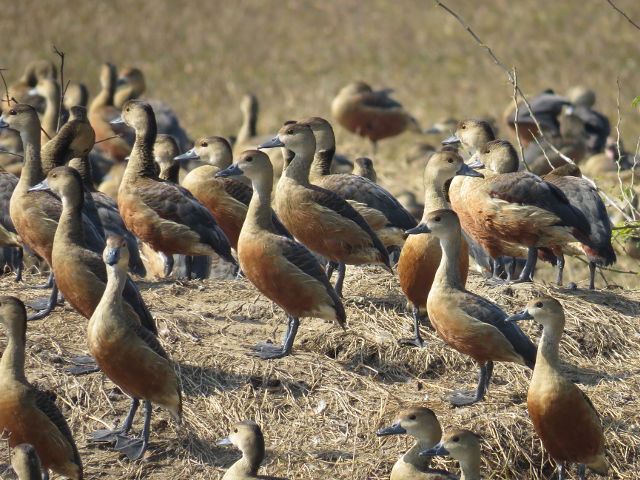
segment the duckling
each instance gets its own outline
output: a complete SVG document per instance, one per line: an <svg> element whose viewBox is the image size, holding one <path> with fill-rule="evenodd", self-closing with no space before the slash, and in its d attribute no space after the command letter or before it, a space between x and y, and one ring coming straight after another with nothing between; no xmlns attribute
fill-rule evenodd
<svg viewBox="0 0 640 480"><path fill-rule="evenodd" d="M595 275L596 265L608 266L616 262L616 255L611 243L612 233L611 222L605 206L596 189L592 184L581 177L580 169L576 165L568 164L563 167L557 168L544 176L544 180L558 187L566 196L573 206L582 212L587 219L591 228L589 234L590 245L580 244L579 250L571 246L559 246L553 251L557 256L557 264L558 272L556 282L558 286L562 285L562 279L564 264L564 258L563 251L567 250L573 253L585 253L589 261L590 280L589 285L590 290L595 288Z"/></svg>
<svg viewBox="0 0 640 480"><path fill-rule="evenodd" d="M231 264L237 264L231 254L229 242L211 214L189 191L179 185L161 180L156 176L152 150L157 131L152 108L147 103L135 100L131 100L124 105L122 118L117 120L134 128L136 132L136 140L121 184L118 191L118 206L126 226L135 235L154 249L169 257L176 253L195 256L202 255L210 256L216 254ZM190 268L186 272L190 277Z"/></svg>
<svg viewBox="0 0 640 480"><path fill-rule="evenodd" d="M237 163L215 175L219 177L243 174L251 179L255 193L252 197L239 237L237 250L241 268L248 279L265 295L284 309L288 317L288 326L282 346L277 346L270 343L260 343L253 348L258 356L265 359L281 358L290 354L298 328L300 317L316 317L335 321L344 328L346 316L342 303L330 283L326 275L311 252L294 240L278 233L272 221L271 200L271 192L273 181L273 170L268 157L264 152L250 150L243 152Z"/></svg>
<svg viewBox="0 0 640 480"><path fill-rule="evenodd" d="M41 144L45 146L47 142L55 136L58 129L58 125L60 113L60 100L61 92L59 84L54 78L41 78L34 88L28 92L32 95L38 95L44 98L46 103L44 113L41 120L41 125L42 129L41 136Z"/></svg>
<svg viewBox="0 0 640 480"><path fill-rule="evenodd" d="M18 445L14 448L11 463L13 470L17 475L19 480L42 480L42 472L40 460L35 449L31 444L23 443Z"/></svg>
<svg viewBox="0 0 640 480"><path fill-rule="evenodd" d="M111 123L114 119L120 118L120 110L114 106L114 95L116 87L117 75L115 66L106 62L101 68L100 75L101 92L92 100L89 109L89 120L95 131L98 138L106 138L126 132ZM130 155L133 141L130 137L118 136L108 141L97 144L98 149L110 158L116 163L120 163L124 162L126 157Z"/></svg>
<svg viewBox="0 0 640 480"><path fill-rule="evenodd" d="M427 300L427 312L430 320L441 338L449 345L460 352L472 357L480 365L480 376L475 395L471 397L457 392L446 400L456 406L466 406L483 400L492 375L494 361L504 361L517 363L532 368L535 361L536 347L523 332L512 323L505 323L507 315L496 305L484 298L467 291L462 284L459 269L460 246L462 239L460 224L455 211L442 209L431 212L411 234L430 233L439 239L442 251L442 257Z"/></svg>
<svg viewBox="0 0 640 480"><path fill-rule="evenodd" d="M66 110L70 111L72 107L77 106L87 107L89 95L88 90L85 84L80 82L69 82L64 93L64 97L63 104Z"/></svg>
<svg viewBox="0 0 640 480"><path fill-rule="evenodd" d="M377 150L377 142L382 139L400 134L407 130L421 133L421 129L416 119L407 112L402 105L390 97L391 89L375 91L365 82L357 81L344 86L333 100L331 106L332 116L345 128L351 132L370 140L374 156Z"/></svg>
<svg viewBox="0 0 640 480"><path fill-rule="evenodd" d="M396 462L391 471L390 480L442 480L451 478L446 472L429 468L430 460L419 453L431 448L438 444L442 435L442 430L439 422L434 412L429 408L418 406L403 409L398 415L396 422L390 426L377 431L378 436L405 434L410 435L416 439L415 444L402 456Z"/></svg>
<svg viewBox="0 0 640 480"><path fill-rule="evenodd" d="M459 462L461 471L460 480L480 480L481 476L480 471L481 458L480 457L481 452L479 439L476 434L468 430L456 430L447 434L439 444L431 449L420 452L421 456L450 456Z"/></svg>
<svg viewBox="0 0 640 480"><path fill-rule="evenodd" d="M32 94L31 90L37 85L38 81L44 78L56 78L57 74L57 68L55 64L49 60L34 60L27 64L21 77L14 83L9 86L8 91L9 98L15 98L17 102L32 105L39 112L44 112L46 100L39 95ZM10 106L2 102L2 106L0 109L4 114L8 111Z"/></svg>
<svg viewBox="0 0 640 480"><path fill-rule="evenodd" d="M309 183L309 173L316 146L314 135L309 125L297 123L283 126L276 137L258 148L287 147L294 155L293 160L286 169L278 184L275 197L276 211L287 229L309 249L338 264L338 278L336 282L336 292L341 296L346 263L355 265L370 264L380 264L390 270L388 253L380 240L360 214L340 196L333 192Z"/></svg>
<svg viewBox="0 0 640 480"><path fill-rule="evenodd" d="M8 433L8 443L11 448L23 443L32 444L40 459L42 467L45 471L49 470L75 480L82 480L83 476L82 462L67 422L54 401L56 395L38 390L29 383L24 373L27 318L24 304L18 298L3 295L0 299L0 322L8 335L8 341L0 362L0 429Z"/></svg>
<svg viewBox="0 0 640 480"><path fill-rule="evenodd" d="M70 167L57 167L50 171L45 180L29 190L32 191L50 191L62 199L62 210L55 234L52 251L52 266L58 287L72 306L86 318L91 318L103 295L108 279L107 272L99 254L87 248L83 234L83 227L81 214L84 197L82 179L77 171ZM135 284L127 277L125 283L124 297L125 301L123 308L132 323L138 324L157 335L155 323L142 298Z"/></svg>
<svg viewBox="0 0 640 480"><path fill-rule="evenodd" d="M194 143L182 127L176 114L164 101L156 99L145 99L145 102L151 105L156 119L158 133L170 135L175 139L181 152L190 148ZM139 99L146 90L146 84L144 74L139 68L131 67L125 67L119 73L117 83L118 87L114 95L114 104L117 108L121 109L128 100Z"/></svg>
<svg viewBox="0 0 640 480"><path fill-rule="evenodd" d="M402 344L421 347L425 346L419 328L421 318L426 312L427 298L437 270L441 255L440 243L436 237L426 234L411 235L412 229L406 231L409 235L401 252L397 267L398 276L401 288L405 296L413 304L414 326L414 338L400 340ZM477 172L464 163L463 159L457 153L449 151L437 152L429 161L424 171L425 205L422 221L424 222L429 213L435 210L449 207L445 195L446 184L456 175L464 175L482 178L482 174ZM462 285L465 285L469 266L469 255L467 242L462 240L458 266Z"/></svg>
<svg viewBox="0 0 640 480"><path fill-rule="evenodd" d="M87 333L89 349L102 371L120 388L132 398L132 406L121 428L113 430L98 430L91 435L90 441L101 442L110 442L115 440L115 450L125 453L132 461L141 458L148 446L152 408L152 402L169 410L177 424L181 423L182 409L181 392L174 369L166 353L155 336L148 330L132 320L127 313L127 304L123 299L123 291L128 281L127 270L129 252L126 241L121 237L109 237L103 256L107 271L107 284L101 299L89 321ZM145 408L144 426L140 438L132 439L127 436L140 400L144 400Z"/></svg>
<svg viewBox="0 0 640 480"><path fill-rule="evenodd" d="M333 192L347 200L350 204L365 220L387 248L397 252L404 243L404 230L415 227L417 222L388 191L364 177L352 174L330 174L330 168L335 150L335 139L333 130L329 122L319 117L312 117L299 123L310 127L316 140L316 150L311 167L309 178L312 184Z"/></svg>
<svg viewBox="0 0 640 480"><path fill-rule="evenodd" d="M258 479L267 480L285 480L270 476L256 475L265 456L265 444L262 432L258 424L252 421L246 421L237 422L233 425L229 436L224 439L217 442L216 445L221 446L227 446L232 445L239 449L242 453L242 457L231 466L223 475L222 480L254 480Z"/></svg>
<svg viewBox="0 0 640 480"><path fill-rule="evenodd" d="M373 161L369 158L364 157L360 157L355 160L354 165L353 174L360 176L369 180L374 183L377 183L377 174L373 164Z"/></svg>
<svg viewBox="0 0 640 480"><path fill-rule="evenodd" d="M555 298L544 296L530 301L522 312L508 318L507 321L534 320L544 326L538 349L536 363L527 396L527 406L533 425L545 448L553 459L558 463L559 479L564 478L565 463L578 463L579 479L584 480L586 467L603 476L608 473L608 463L605 457L604 435L600 417L588 397L572 382L562 374L559 356L559 346L565 323L565 316L561 305Z"/></svg>

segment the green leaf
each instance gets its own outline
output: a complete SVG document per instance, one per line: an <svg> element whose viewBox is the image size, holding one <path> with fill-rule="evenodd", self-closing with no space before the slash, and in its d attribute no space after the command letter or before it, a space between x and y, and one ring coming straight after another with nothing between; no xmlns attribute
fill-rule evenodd
<svg viewBox="0 0 640 480"><path fill-rule="evenodd" d="M640 96L636 96L633 100L632 102L632 106L634 107L638 106L639 103L640 105Z"/></svg>

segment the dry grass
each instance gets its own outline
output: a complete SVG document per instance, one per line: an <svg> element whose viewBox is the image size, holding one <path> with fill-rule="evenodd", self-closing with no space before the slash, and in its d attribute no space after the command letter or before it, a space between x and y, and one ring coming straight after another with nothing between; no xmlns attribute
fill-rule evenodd
<svg viewBox="0 0 640 480"><path fill-rule="evenodd" d="M85 320L66 306L44 321L29 323L27 376L42 387L55 390L78 443L88 478L116 478L190 479L219 478L224 468L237 459L237 451L215 447L215 441L226 436L229 425L240 419L253 418L263 426L269 450L263 472L295 479L386 479L394 461L409 444L408 438L378 439L374 431L392 420L394 412L402 405L417 403L434 408L445 428L468 427L483 436L483 471L487 479L548 479L553 467L533 432L524 404L530 372L513 364L498 364L486 403L455 410L441 399L450 389L474 387L477 369L470 361L440 342L420 350L399 347L395 339L409 335L410 320L395 278L375 268L349 268L346 286L347 331L317 320L304 319L292 356L278 361L262 361L246 356L241 345L271 339L278 342L284 328L283 314L245 281L226 281L141 283L143 295L157 319L165 346L176 363L184 391L185 423L177 432L167 412L157 410L152 423L151 447L145 460L132 463L107 448L86 444L86 434L122 418L130 402L102 373L76 378L62 373L69 355L86 352ZM561 346L567 374L589 395L602 416L606 432L608 456L612 464L612 479L636 479L640 445L640 414L636 395L640 387L640 323L640 295L634 291L568 291L539 284L488 288L479 275L471 275L470 288L500 304L509 313L517 310L540 291L552 295L564 304L568 317L566 334ZM6 276L2 285L5 293L33 299L39 291L12 284ZM537 339L540 331L532 324L524 325L528 334ZM425 329L425 338L438 342L436 335ZM40 280L29 275L28 285Z"/></svg>

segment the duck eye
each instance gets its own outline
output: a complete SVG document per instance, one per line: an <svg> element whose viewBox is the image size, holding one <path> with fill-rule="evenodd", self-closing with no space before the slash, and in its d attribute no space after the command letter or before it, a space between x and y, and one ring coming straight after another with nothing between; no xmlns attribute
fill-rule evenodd
<svg viewBox="0 0 640 480"><path fill-rule="evenodd" d="M459 436L458 438L457 436L453 438L452 441L455 442L459 442Z"/></svg>
<svg viewBox="0 0 640 480"><path fill-rule="evenodd" d="M53 173L55 174L52 174L52 178L57 178L58 174L57 173Z"/></svg>
<svg viewBox="0 0 640 480"><path fill-rule="evenodd" d="M252 162L253 158L251 157L247 157L245 160L248 162Z"/></svg>
<svg viewBox="0 0 640 480"><path fill-rule="evenodd" d="M294 133L293 129L288 129L286 133L289 135L292 135Z"/></svg>
<svg viewBox="0 0 640 480"><path fill-rule="evenodd" d="M130 111L130 107L127 107L126 110L126 112L129 112Z"/></svg>
<svg viewBox="0 0 640 480"><path fill-rule="evenodd" d="M448 163L453 163L453 159L449 158L448 161Z"/></svg>
<svg viewBox="0 0 640 480"><path fill-rule="evenodd" d="M13 109L9 111L9 114L12 115L17 115L17 114L16 110L13 110Z"/></svg>
<svg viewBox="0 0 640 480"><path fill-rule="evenodd" d="M234 433L238 433L238 429L236 428L234 428Z"/></svg>
<svg viewBox="0 0 640 480"><path fill-rule="evenodd" d="M441 218L441 217L438 216L434 218L434 221L439 222L440 222Z"/></svg>
<svg viewBox="0 0 640 480"><path fill-rule="evenodd" d="M543 307L543 303L541 302L537 302L535 305L536 308L541 308Z"/></svg>
<svg viewBox="0 0 640 480"><path fill-rule="evenodd" d="M208 143L206 142L204 142L200 145L203 147L207 147L208 145Z"/></svg>
<svg viewBox="0 0 640 480"><path fill-rule="evenodd" d="M466 125L462 125L461 127L462 129L466 129Z"/></svg>
<svg viewBox="0 0 640 480"><path fill-rule="evenodd" d="M416 415L410 415L408 418L411 420L415 420L416 419Z"/></svg>

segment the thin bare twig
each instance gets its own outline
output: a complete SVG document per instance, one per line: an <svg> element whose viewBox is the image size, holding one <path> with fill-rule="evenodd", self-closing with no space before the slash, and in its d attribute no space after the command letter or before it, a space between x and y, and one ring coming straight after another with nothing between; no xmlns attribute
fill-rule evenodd
<svg viewBox="0 0 640 480"><path fill-rule="evenodd" d="M8 69L2 68L0 68L0 76L3 82L6 96L6 100L7 106L10 106L11 100L9 93L8 86L8 85L4 76L3 72ZM2 110L1 107L0 110Z"/></svg>
<svg viewBox="0 0 640 480"><path fill-rule="evenodd" d="M611 6L614 10L615 10L621 15L632 25L637 29L640 30L640 25L639 25L632 20L627 14L618 7L615 4L612 0L606 0Z"/></svg>
<svg viewBox="0 0 640 480"><path fill-rule="evenodd" d="M65 53L61 51L53 44L53 49L56 54L60 57L60 86L61 92L59 104L58 120L57 125L56 132L60 130L62 121L62 113L64 101L64 97L68 86L68 82L65 87L64 80L64 73Z"/></svg>
<svg viewBox="0 0 640 480"><path fill-rule="evenodd" d="M514 87L512 96L515 108L515 113L514 113L516 121L514 123L515 134L521 159L527 171L532 172L525 158L524 151L521 140L519 136L519 125L517 120L519 113L519 105L517 97L517 71L514 65L513 69Z"/></svg>
<svg viewBox="0 0 640 480"><path fill-rule="evenodd" d="M94 145L100 143L108 141L113 139L122 137L123 134L115 134L115 135L98 140L94 142Z"/></svg>

